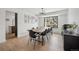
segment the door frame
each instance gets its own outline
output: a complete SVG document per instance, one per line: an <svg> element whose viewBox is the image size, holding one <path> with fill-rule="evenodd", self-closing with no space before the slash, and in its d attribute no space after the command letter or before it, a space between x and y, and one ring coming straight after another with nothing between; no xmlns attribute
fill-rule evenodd
<svg viewBox="0 0 79 59"><path fill-rule="evenodd" d="M18 34L18 28L17 30L18 26L18 20L17 22L18 18L18 14L16 12L15 14L15 35L17 38Z"/></svg>
<svg viewBox="0 0 79 59"><path fill-rule="evenodd" d="M17 38L18 34L18 13L13 11L9 11L9 12L13 12L15 15L15 35ZM5 22L6 22L6 16L5 15ZM6 34L6 32L5 32L5 36ZM5 14L6 15L6 11L5 13ZM6 26L6 23L5 25L6 28ZM7 11L9 10L5 10ZM7 29L5 28L6 29L5 30Z"/></svg>

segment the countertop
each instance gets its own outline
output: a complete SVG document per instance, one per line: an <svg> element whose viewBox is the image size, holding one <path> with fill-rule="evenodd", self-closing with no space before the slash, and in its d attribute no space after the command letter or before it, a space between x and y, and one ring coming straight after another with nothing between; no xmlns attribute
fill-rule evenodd
<svg viewBox="0 0 79 59"><path fill-rule="evenodd" d="M73 33L74 34L68 33L62 33L65 35L75 36L79 36L79 34Z"/></svg>

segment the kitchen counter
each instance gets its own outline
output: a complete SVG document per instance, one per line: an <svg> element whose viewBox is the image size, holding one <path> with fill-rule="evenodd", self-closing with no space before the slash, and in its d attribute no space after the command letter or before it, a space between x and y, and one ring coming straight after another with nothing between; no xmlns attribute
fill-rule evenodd
<svg viewBox="0 0 79 59"><path fill-rule="evenodd" d="M68 33L64 33L64 35L76 36L79 36L79 34L74 33L72 34Z"/></svg>
<svg viewBox="0 0 79 59"><path fill-rule="evenodd" d="M78 34L74 34L64 33L64 49L65 51L69 51L78 50L79 52L79 35Z"/></svg>

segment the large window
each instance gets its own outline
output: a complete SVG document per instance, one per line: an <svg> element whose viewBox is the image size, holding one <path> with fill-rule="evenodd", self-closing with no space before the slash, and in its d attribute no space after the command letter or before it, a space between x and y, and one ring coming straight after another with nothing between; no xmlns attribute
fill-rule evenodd
<svg viewBox="0 0 79 59"><path fill-rule="evenodd" d="M49 27L58 28L58 16L51 16L49 17L44 17L44 25L45 27Z"/></svg>

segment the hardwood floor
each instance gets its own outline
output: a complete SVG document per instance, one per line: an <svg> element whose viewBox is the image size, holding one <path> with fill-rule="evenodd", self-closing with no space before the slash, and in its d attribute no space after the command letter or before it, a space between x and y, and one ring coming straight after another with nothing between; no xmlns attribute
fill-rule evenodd
<svg viewBox="0 0 79 59"><path fill-rule="evenodd" d="M42 45L37 43L37 45L36 45L34 50L33 48L33 43L31 42L32 43L28 43L29 37L29 36L22 37L20 38L16 38L10 39L3 43L0 43L0 51L63 51L63 37L61 35L57 34L54 34L49 37L50 38L48 42L47 40L44 46L42 46Z"/></svg>
<svg viewBox="0 0 79 59"><path fill-rule="evenodd" d="M7 40L13 38L17 37L15 35L15 33L8 33L7 35L6 33L6 38Z"/></svg>

